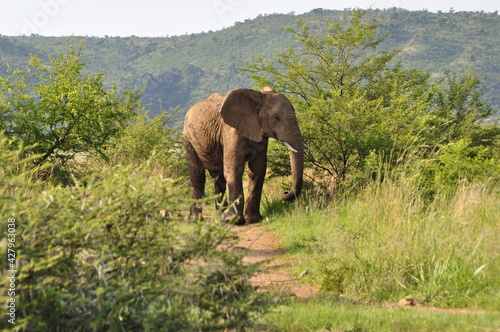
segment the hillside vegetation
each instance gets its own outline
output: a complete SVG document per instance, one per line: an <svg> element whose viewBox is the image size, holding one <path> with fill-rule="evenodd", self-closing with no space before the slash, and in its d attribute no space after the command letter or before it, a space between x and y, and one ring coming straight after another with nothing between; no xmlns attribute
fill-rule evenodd
<svg viewBox="0 0 500 332"><path fill-rule="evenodd" d="M118 37L101 38L72 36L72 43L85 39L85 59L90 62L89 71L105 73L107 86L117 84L120 89L141 88L147 86L142 98L143 102L153 104L153 114L159 113L160 105L169 110L178 106L185 108L216 91L224 93L236 87L245 87L253 84L246 73L240 73L237 69L258 56L271 57L278 51L290 46L299 47L285 27L294 27L298 18L307 21L313 29L326 33L326 25L335 21L348 22L352 10L338 11L317 9L303 15L287 14L266 15L240 22L229 28L195 34L160 38ZM437 13L391 9L387 10L368 10L367 18L381 20L379 34L389 34L380 46L381 50L402 50L393 61L402 61L404 66L430 72L435 80L449 71L462 73L469 69L482 78L485 86L484 100L492 104L496 115L500 109L500 67L500 41L499 37L500 23L498 13L470 12L441 12ZM25 64L31 53L43 58L49 53L67 48L66 37L54 38L33 35L22 37L0 36L0 73L5 74L7 63L14 67Z"/></svg>

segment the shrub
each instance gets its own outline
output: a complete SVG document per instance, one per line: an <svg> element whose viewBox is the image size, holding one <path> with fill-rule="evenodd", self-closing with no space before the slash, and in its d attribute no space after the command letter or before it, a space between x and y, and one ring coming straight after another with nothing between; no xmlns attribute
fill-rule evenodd
<svg viewBox="0 0 500 332"><path fill-rule="evenodd" d="M16 218L17 250L16 300L19 304L15 329L31 331L52 330L74 331L169 330L209 330L239 328L250 324L255 314L264 310L263 295L255 293L247 278L257 269L255 265L243 265L240 256L235 256L232 251L217 249L228 237L229 229L209 223L180 222L186 205L178 193L181 189L175 181L148 173L148 165L124 167L115 166L103 171L100 181L94 181L85 186L78 184L72 187L46 187L25 189L26 177L20 166L29 159L15 159L12 151L6 159L3 151L1 160L14 159L4 164L0 176L0 184L9 183L9 197L2 196L2 227L8 218ZM0 287L5 290L7 279L5 275L1 277ZM4 272L6 260L2 259L0 264ZM0 326L5 328L8 323L2 319ZM2 245L2 257L6 257L5 246ZM160 209L169 211L160 215Z"/></svg>
<svg viewBox="0 0 500 332"><path fill-rule="evenodd" d="M181 174L187 174L187 169L183 152L181 132L175 122L176 113L168 114L164 112L150 119L148 112L142 111L137 114L124 129L120 135L111 140L107 153L111 165L119 164L123 165L138 164L146 162L150 159L153 159L157 166L161 166L167 173L177 177Z"/></svg>
<svg viewBox="0 0 500 332"><path fill-rule="evenodd" d="M436 171L437 182L444 186L452 186L457 184L461 180L466 180L470 182L476 180L483 181L489 178L494 178L500 176L500 167L497 159L492 157L488 147L479 147L475 149L470 147L470 143L466 140L460 140L457 142L446 146L441 149L438 155L438 163Z"/></svg>

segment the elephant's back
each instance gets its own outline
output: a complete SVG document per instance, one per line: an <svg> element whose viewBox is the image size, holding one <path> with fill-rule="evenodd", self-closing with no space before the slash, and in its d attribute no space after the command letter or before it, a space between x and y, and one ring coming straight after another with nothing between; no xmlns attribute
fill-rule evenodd
<svg viewBox="0 0 500 332"><path fill-rule="evenodd" d="M216 94L214 94L207 99L197 103L190 108L186 114L184 124L184 132L190 134L202 134L207 135L214 132L219 127L222 120L219 111L223 101L223 96L219 94L222 98L211 98Z"/></svg>
<svg viewBox="0 0 500 332"><path fill-rule="evenodd" d="M189 109L186 115L185 122L190 123L194 122L198 122L202 119L208 121L212 121L220 117L219 112L220 107L221 107L225 97L219 93L214 93L208 98L204 100L198 102Z"/></svg>
<svg viewBox="0 0 500 332"><path fill-rule="evenodd" d="M219 112L220 107L225 97L219 94L214 94L207 99L199 102L189 109L185 117L183 134L186 140L190 142L194 149L206 168L210 170L217 170L222 167L222 157L215 157L222 153L222 148L220 142L221 135L222 119Z"/></svg>

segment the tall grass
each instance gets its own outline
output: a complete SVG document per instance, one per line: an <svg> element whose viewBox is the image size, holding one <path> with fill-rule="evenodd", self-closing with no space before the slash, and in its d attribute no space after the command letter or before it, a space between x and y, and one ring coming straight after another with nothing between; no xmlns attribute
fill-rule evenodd
<svg viewBox="0 0 500 332"><path fill-rule="evenodd" d="M267 226L281 235L284 247L301 263L298 269L308 268L311 272L309 281L320 285L325 291L358 299L372 301L395 301L403 297L410 296L426 304L447 307L475 307L499 309L500 261L499 229L500 209L498 190L485 183L479 184L462 182L453 190L437 191L431 203L424 195L421 183L414 181L414 173L386 172L383 181L373 180L354 197L337 201L326 208L318 206L314 199L298 202L289 210L275 216ZM271 199L264 204L268 211L275 209Z"/></svg>

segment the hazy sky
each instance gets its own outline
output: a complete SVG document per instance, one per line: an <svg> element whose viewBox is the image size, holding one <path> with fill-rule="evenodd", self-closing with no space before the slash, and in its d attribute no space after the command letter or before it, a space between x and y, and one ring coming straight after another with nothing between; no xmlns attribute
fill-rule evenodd
<svg viewBox="0 0 500 332"><path fill-rule="evenodd" d="M192 0L119 0L0 0L0 35L29 35L33 33L48 36L105 36L170 36L220 29L231 26L236 22L254 18L260 14L281 13L294 12L298 14L317 8L332 9L359 8L384 8L397 7L412 10L426 9L432 12L440 11L447 12L452 8L456 11L478 11L493 12L499 10L500 1L496 0L338 0L332 1L318 0Z"/></svg>

